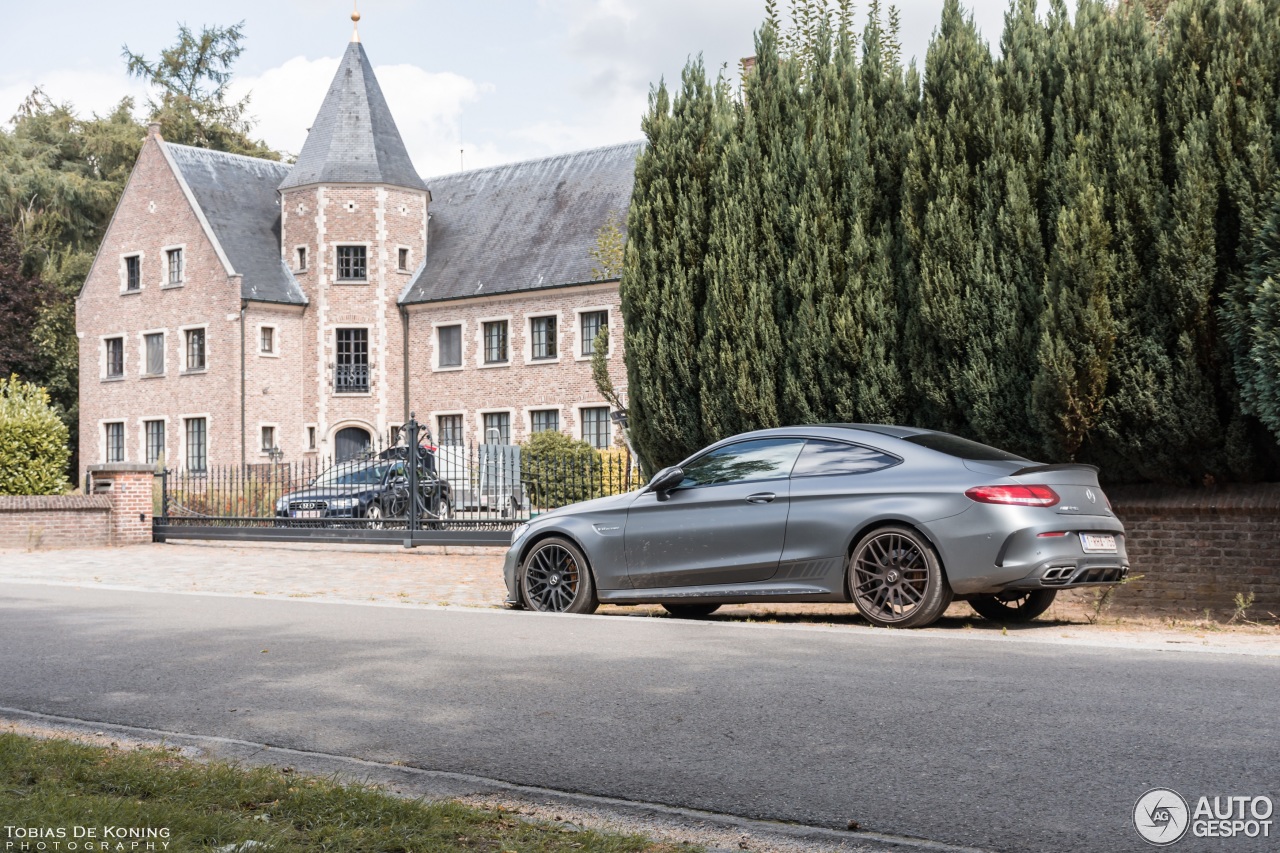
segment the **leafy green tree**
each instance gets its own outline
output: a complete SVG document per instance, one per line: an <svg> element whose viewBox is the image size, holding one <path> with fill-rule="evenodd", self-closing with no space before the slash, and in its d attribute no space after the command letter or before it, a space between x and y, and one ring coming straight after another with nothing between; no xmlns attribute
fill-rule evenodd
<svg viewBox="0 0 1280 853"><path fill-rule="evenodd" d="M1249 309L1250 323L1246 360L1252 369L1243 373L1242 396L1249 411L1257 416L1275 436L1280 436L1280 186L1274 194L1268 215L1258 230L1252 249L1253 254L1246 273L1246 284L1243 295Z"/></svg>
<svg viewBox="0 0 1280 853"><path fill-rule="evenodd" d="M597 230L596 244L589 252L594 264L592 274L599 281L621 278L625 243L625 234L616 213L611 213L605 223Z"/></svg>
<svg viewBox="0 0 1280 853"><path fill-rule="evenodd" d="M67 487L66 473L69 454L67 428L50 405L48 396L43 388L11 376L7 379L0 378L0 495L46 495L63 493Z"/></svg>
<svg viewBox="0 0 1280 853"><path fill-rule="evenodd" d="M44 372L38 348L30 335L23 333L35 326L46 298L47 286L39 280L24 274L20 250L11 227L0 220L0 327L8 331L0 337L0 375L18 375L31 378Z"/></svg>
<svg viewBox="0 0 1280 853"><path fill-rule="evenodd" d="M124 45L122 52L130 74L147 82L158 90L158 97L149 100L150 120L160 124L162 135L167 141L270 159L279 159L279 154L264 143L251 138L252 123L247 116L249 96L233 102L228 93L234 64L243 51L244 21L230 26L206 26L197 34L185 25L180 25L177 41L152 61Z"/></svg>

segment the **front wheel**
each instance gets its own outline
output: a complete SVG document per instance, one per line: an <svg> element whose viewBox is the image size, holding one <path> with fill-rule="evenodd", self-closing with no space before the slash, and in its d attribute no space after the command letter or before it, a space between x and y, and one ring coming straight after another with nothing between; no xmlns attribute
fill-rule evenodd
<svg viewBox="0 0 1280 853"><path fill-rule="evenodd" d="M863 537L855 547L848 567L848 583L853 600L862 616L875 626L908 628L927 626L938 619L952 601L952 593L937 555L924 537L912 528L895 526L877 529Z"/></svg>
<svg viewBox="0 0 1280 853"><path fill-rule="evenodd" d="M665 603L661 606L673 617L685 619L694 619L707 617L719 609L721 605L717 603L713 604L669 604Z"/></svg>
<svg viewBox="0 0 1280 853"><path fill-rule="evenodd" d="M525 604L531 609L539 611L585 614L594 612L598 605L592 575L584 555L574 543L562 537L551 537L537 543L525 558L520 568L520 587Z"/></svg>
<svg viewBox="0 0 1280 853"><path fill-rule="evenodd" d="M1037 589L1035 590L1013 590L991 595L977 596L970 599L969 604L977 613L989 620L1006 623L1027 623L1044 613L1055 600L1057 589Z"/></svg>

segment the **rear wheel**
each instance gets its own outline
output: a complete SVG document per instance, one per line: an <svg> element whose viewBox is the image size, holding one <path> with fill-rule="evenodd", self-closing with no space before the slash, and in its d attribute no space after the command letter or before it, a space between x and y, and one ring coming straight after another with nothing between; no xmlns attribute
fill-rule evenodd
<svg viewBox="0 0 1280 853"><path fill-rule="evenodd" d="M584 614L594 612L598 605L592 575L584 555L574 543L562 537L551 537L537 543L525 558L520 568L520 585L524 602L530 609L547 612L559 612Z"/></svg>
<svg viewBox="0 0 1280 853"><path fill-rule="evenodd" d="M924 627L940 617L952 600L952 593L937 555L921 534L911 528L894 526L877 529L862 538L853 551L848 570L848 582L854 602L863 617L874 625L885 627Z"/></svg>
<svg viewBox="0 0 1280 853"><path fill-rule="evenodd" d="M977 596L969 600L969 604L978 614L991 621L1010 623L1025 623L1031 621L1045 612L1055 599L1058 590L1048 589L1013 590L991 595Z"/></svg>
<svg viewBox="0 0 1280 853"><path fill-rule="evenodd" d="M383 510L378 503L373 503L368 508L366 512L366 522L365 526L371 529L382 529L385 525Z"/></svg>
<svg viewBox="0 0 1280 853"><path fill-rule="evenodd" d="M663 608L671 615L676 618L690 619L705 618L718 610L721 605L717 603L713 604L669 604L663 603Z"/></svg>

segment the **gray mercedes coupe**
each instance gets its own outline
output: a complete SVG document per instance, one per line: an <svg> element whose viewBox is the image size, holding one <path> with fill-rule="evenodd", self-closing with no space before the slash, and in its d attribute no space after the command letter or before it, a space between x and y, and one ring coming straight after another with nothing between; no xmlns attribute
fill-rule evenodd
<svg viewBox="0 0 1280 853"><path fill-rule="evenodd" d="M675 616L700 618L731 602L853 602L864 618L878 626L919 627L933 623L955 599L966 600L983 617L1006 622L1028 621L1045 612L1059 589L1117 584L1129 571L1123 527L1100 488L1096 467L1080 464L1041 464L954 435L909 427L852 424L778 428L737 435L712 445L679 465L659 471L643 490L565 506L537 517L515 529L504 566L508 605L552 612L591 613L600 604L660 604Z"/></svg>

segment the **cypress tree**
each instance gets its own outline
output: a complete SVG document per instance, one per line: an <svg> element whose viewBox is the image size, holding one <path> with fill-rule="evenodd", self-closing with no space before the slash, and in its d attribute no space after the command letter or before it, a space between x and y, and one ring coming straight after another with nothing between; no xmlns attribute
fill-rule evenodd
<svg viewBox="0 0 1280 853"><path fill-rule="evenodd" d="M704 267L713 201L709 185L721 159L725 137L732 121L732 109L723 87L708 84L700 58L684 68L681 91L672 102L664 84L657 87L650 97L650 107L641 125L649 144L637 161L621 287L622 313L627 332L626 361L633 437L642 459L653 468L672 464L705 444L701 423L698 348L702 332L700 317L706 291Z"/></svg>
<svg viewBox="0 0 1280 853"><path fill-rule="evenodd" d="M1251 368L1242 375L1243 399L1250 412L1258 417L1274 436L1280 437L1280 187L1273 195L1267 216L1258 229L1246 275L1244 295L1249 311L1248 349L1243 360Z"/></svg>
<svg viewBox="0 0 1280 853"><path fill-rule="evenodd" d="M779 425L779 380L783 363L781 339L775 316L792 236L788 221L793 212L794 168L789 168L788 132L799 117L789 96L794 88L798 63L780 56L775 28L767 22L756 39L757 57L755 68L744 82L744 101L714 177L715 207L709 222L709 247L703 270L708 285L698 358L702 391L699 415L704 435L711 441L746 430Z"/></svg>
<svg viewBox="0 0 1280 853"><path fill-rule="evenodd" d="M1045 252L1041 216L1047 135L1042 106L1048 47L1044 28L1037 21L1034 0L1013 0L1006 14L1001 44L1002 57L995 67L997 109L992 152L982 175L986 205L982 225L992 246L994 274L987 298L969 301L970 326L987 341L987 346L974 348L974 358L967 364L962 389L966 416L975 439L1027 454L1039 452L1039 440L1029 425L1030 388L1034 372L1035 326L1041 311L1045 266Z"/></svg>
<svg viewBox="0 0 1280 853"><path fill-rule="evenodd" d="M1032 389L1031 413L1043 437L1043 449L1051 461L1073 460L1097 422L1101 412L1114 336L1108 293L1114 273L1114 263L1109 247L1111 237L1104 213L1102 196L1092 176L1084 139L1081 134L1063 172L1070 185L1063 188L1062 203L1057 215L1055 240L1047 271L1044 306L1039 327L1040 337L1036 353L1037 370Z"/></svg>
<svg viewBox="0 0 1280 853"><path fill-rule="evenodd" d="M918 107L919 78L913 65L904 71L898 58L896 17L892 17L887 28L882 24L879 0L872 0L862 38L856 118L860 132L852 136L856 146L864 138L866 167L860 173L862 180L850 182L849 194L865 213L850 236L852 257L845 264L852 269L862 268L857 283L844 287L833 329L837 347L852 354L855 366L850 376L852 404L846 411L837 400L835 420L878 423L900 423L906 420L903 365L900 359L904 300L900 291L901 271L907 260L901 213L904 169ZM858 241L866 241L865 261Z"/></svg>
<svg viewBox="0 0 1280 853"><path fill-rule="evenodd" d="M909 383L916 401L913 419L918 425L962 433L969 432L963 397L974 389L964 389L967 365L975 358L988 360L996 345L985 317L999 317L1006 309L1009 295L994 275L989 231L981 226L985 204L982 171L991 152L995 85L991 54L975 29L971 16L963 16L957 0L946 0L939 29L929 47L926 59L923 98L904 180L903 219L909 254L903 290L907 308L904 351L910 370ZM982 303L994 303L989 311Z"/></svg>

